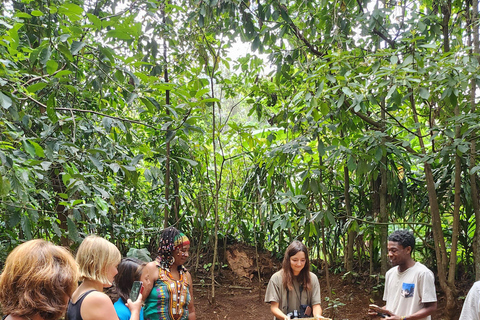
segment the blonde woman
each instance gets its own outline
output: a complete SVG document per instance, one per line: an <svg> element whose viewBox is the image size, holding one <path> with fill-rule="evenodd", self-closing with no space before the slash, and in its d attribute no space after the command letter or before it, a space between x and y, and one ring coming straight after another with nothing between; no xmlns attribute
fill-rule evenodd
<svg viewBox="0 0 480 320"><path fill-rule="evenodd" d="M74 258L66 249L40 239L36 239L24 243L16 247L7 257L4 269L0 277L0 304L6 320L57 320L65 314L68 300L72 295L77 286L78 271Z"/></svg>
<svg viewBox="0 0 480 320"><path fill-rule="evenodd" d="M116 246L104 239L95 235L91 235L84 239L77 252L76 259L79 269L80 280L83 281L76 291L73 294L68 306L67 315L68 320L117 320L118 318L112 302L108 296L103 293L103 289L112 286L113 281L115 276L118 272L117 267L121 260L121 255ZM128 298L127 305L131 312L131 320L139 320L140 312L142 305L142 295L140 294L137 301L133 302Z"/></svg>

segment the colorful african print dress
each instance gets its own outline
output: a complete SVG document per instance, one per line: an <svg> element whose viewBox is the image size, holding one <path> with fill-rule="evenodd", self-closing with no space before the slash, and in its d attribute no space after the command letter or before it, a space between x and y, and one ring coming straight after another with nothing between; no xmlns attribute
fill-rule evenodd
<svg viewBox="0 0 480 320"><path fill-rule="evenodd" d="M145 302L144 309L144 316L145 320L185 320L189 318L188 306L191 299L190 295L188 278L184 270L180 270L180 280L174 280L169 271L159 267L159 278L156 282L149 296Z"/></svg>

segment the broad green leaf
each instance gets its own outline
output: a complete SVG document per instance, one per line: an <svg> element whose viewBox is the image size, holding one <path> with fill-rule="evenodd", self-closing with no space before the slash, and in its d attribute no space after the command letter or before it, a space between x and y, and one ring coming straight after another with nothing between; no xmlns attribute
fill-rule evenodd
<svg viewBox="0 0 480 320"><path fill-rule="evenodd" d="M2 93L4 92L0 92L0 105L5 109L9 109L12 105L12 99L8 96L4 94Z"/></svg>
<svg viewBox="0 0 480 320"><path fill-rule="evenodd" d="M108 37L115 38L121 40L131 40L132 38L132 36L128 33L123 30L111 29L113 30L109 30L106 35Z"/></svg>
<svg viewBox="0 0 480 320"><path fill-rule="evenodd" d="M24 148L27 153L32 157L35 157L36 153L35 148L28 140L24 140L23 143Z"/></svg>
<svg viewBox="0 0 480 320"><path fill-rule="evenodd" d="M19 210L16 210L12 212L9 218L9 219L8 223L9 227L13 228L17 226L21 219L21 216Z"/></svg>
<svg viewBox="0 0 480 320"><path fill-rule="evenodd" d="M95 28L100 29L102 28L102 24L100 19L96 16L90 13L85 14L87 15L88 19L92 22L95 27Z"/></svg>
<svg viewBox="0 0 480 320"><path fill-rule="evenodd" d="M41 11L37 10L33 10L30 14L33 16L38 17L42 16L43 14Z"/></svg>
<svg viewBox="0 0 480 320"><path fill-rule="evenodd" d="M109 163L109 166L112 170L114 173L117 173L120 169L121 168L119 164L117 163L111 163L110 165Z"/></svg>
<svg viewBox="0 0 480 320"><path fill-rule="evenodd" d="M375 158L377 162L380 162L383 156L383 152L381 147L377 147L375 153Z"/></svg>
<svg viewBox="0 0 480 320"><path fill-rule="evenodd" d="M31 141L30 142L33 146L35 150L35 154L39 157L45 157L44 151L42 147L38 144L38 143Z"/></svg>
<svg viewBox="0 0 480 320"><path fill-rule="evenodd" d="M204 88L202 89L196 92L198 93L195 94L195 98L197 99L201 98L204 94L208 93L211 90L208 88Z"/></svg>
<svg viewBox="0 0 480 320"><path fill-rule="evenodd" d="M103 165L100 160L99 160L93 156L90 155L88 156L89 158L95 166L96 167L98 171L103 172Z"/></svg>
<svg viewBox="0 0 480 320"><path fill-rule="evenodd" d="M74 60L73 56L70 51L64 44L60 43L57 47L60 52L61 52L64 57L70 61L72 61ZM68 70L63 70L66 71Z"/></svg>
<svg viewBox="0 0 480 320"><path fill-rule="evenodd" d="M51 75L56 72L58 68L58 64L57 62L53 60L49 60L46 65L47 73Z"/></svg>
<svg viewBox="0 0 480 320"><path fill-rule="evenodd" d="M65 76L67 76L73 73L69 70L63 70L58 72L57 72L54 77L55 78L61 78Z"/></svg>
<svg viewBox="0 0 480 320"><path fill-rule="evenodd" d="M32 238L32 226L30 218L25 214L21 216L21 226L27 240L33 239Z"/></svg>
<svg viewBox="0 0 480 320"><path fill-rule="evenodd" d="M79 236L79 235L76 224L73 221L70 217L67 217L68 235L69 238L77 243L79 243L81 240Z"/></svg>
<svg viewBox="0 0 480 320"><path fill-rule="evenodd" d="M32 17L31 15L25 12L19 12L17 11L14 16L14 17L23 18L27 18L27 19Z"/></svg>
<svg viewBox="0 0 480 320"><path fill-rule="evenodd" d="M26 88L27 91L31 93L37 92L37 91L41 90L47 86L47 83L42 82L38 82L36 83L31 85Z"/></svg>
<svg viewBox="0 0 480 320"><path fill-rule="evenodd" d="M420 97L426 100L428 100L430 96L430 91L429 93L428 89L422 87L421 89L420 87L419 93Z"/></svg>
<svg viewBox="0 0 480 320"><path fill-rule="evenodd" d="M191 165L193 166L197 166L198 164L198 162L194 160L186 158L180 157L177 158L187 162Z"/></svg>
<svg viewBox="0 0 480 320"><path fill-rule="evenodd" d="M7 177L2 177L4 176L0 175L0 196L7 196L9 193L11 189L10 181L9 181Z"/></svg>
<svg viewBox="0 0 480 320"><path fill-rule="evenodd" d="M55 221L52 221L52 222L51 226L54 232L57 237L61 237L62 236L62 232L58 225Z"/></svg>
<svg viewBox="0 0 480 320"><path fill-rule="evenodd" d="M58 13L66 15L72 22L74 22L82 19L83 9L83 8L75 4L71 3L64 3L59 7L58 12Z"/></svg>
<svg viewBox="0 0 480 320"><path fill-rule="evenodd" d="M39 60L42 65L46 65L51 56L52 51L51 50L50 46L46 46L40 53Z"/></svg>
<svg viewBox="0 0 480 320"><path fill-rule="evenodd" d="M58 121L58 117L57 117L55 109L56 105L56 99L54 91L53 93L51 93L47 101L47 114L50 120L55 123L56 122Z"/></svg>
<svg viewBox="0 0 480 320"><path fill-rule="evenodd" d="M70 51L72 55L76 55L86 44L84 42L78 41L73 41L72 46L71 44L71 49Z"/></svg>

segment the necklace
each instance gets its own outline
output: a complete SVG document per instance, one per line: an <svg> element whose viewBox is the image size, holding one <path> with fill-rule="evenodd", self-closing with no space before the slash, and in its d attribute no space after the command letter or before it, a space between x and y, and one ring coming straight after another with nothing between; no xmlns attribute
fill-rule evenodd
<svg viewBox="0 0 480 320"><path fill-rule="evenodd" d="M185 291L186 287L184 284L186 276L182 271L179 271L179 280L175 279L172 273L166 270L165 275L167 276L168 280L167 284L169 288L168 290L170 293L171 309L170 311L174 319L182 318L181 317L183 314L183 307L186 299L186 295Z"/></svg>

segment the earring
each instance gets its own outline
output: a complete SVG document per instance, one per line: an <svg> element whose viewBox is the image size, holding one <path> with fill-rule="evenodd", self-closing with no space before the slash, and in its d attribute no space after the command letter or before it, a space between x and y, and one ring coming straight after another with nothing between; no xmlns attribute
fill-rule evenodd
<svg viewBox="0 0 480 320"><path fill-rule="evenodd" d="M175 263L175 258L172 256L174 255L170 256L167 260L167 261L169 265L173 265L174 261Z"/></svg>

